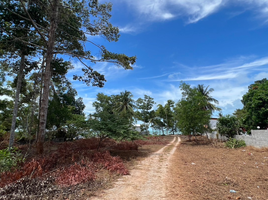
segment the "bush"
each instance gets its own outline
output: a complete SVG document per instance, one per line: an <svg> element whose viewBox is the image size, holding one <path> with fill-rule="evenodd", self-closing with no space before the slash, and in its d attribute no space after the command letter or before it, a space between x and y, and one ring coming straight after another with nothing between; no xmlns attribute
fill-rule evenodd
<svg viewBox="0 0 268 200"><path fill-rule="evenodd" d="M9 171L16 167L25 160L23 156L18 150L17 148L9 148L11 149L5 148L7 149L0 150L0 173L7 171Z"/></svg>
<svg viewBox="0 0 268 200"><path fill-rule="evenodd" d="M56 183L62 186L71 186L86 182L94 180L96 178L94 172L95 174L94 168L93 168L87 163L82 160L82 162L80 163L75 163L75 164L60 170L57 173L58 175L56 179Z"/></svg>
<svg viewBox="0 0 268 200"><path fill-rule="evenodd" d="M238 140L233 138L229 138L229 140L225 143L226 147L231 148L236 148L245 147L246 145L245 141L243 140Z"/></svg>
<svg viewBox="0 0 268 200"><path fill-rule="evenodd" d="M220 134L225 136L229 138L235 137L233 136L236 135L239 129L239 123L238 119L234 116L228 115L224 116L223 116L218 119L217 128Z"/></svg>
<svg viewBox="0 0 268 200"><path fill-rule="evenodd" d="M4 140L6 135L7 135L7 131L5 129L7 128L1 124L0 125L0 142Z"/></svg>

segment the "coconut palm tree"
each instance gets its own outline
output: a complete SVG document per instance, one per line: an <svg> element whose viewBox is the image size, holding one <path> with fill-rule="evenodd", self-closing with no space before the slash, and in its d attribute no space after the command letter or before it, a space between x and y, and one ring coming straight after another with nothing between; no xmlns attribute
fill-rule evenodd
<svg viewBox="0 0 268 200"><path fill-rule="evenodd" d="M220 102L214 98L210 96L210 93L214 91L214 89L213 88L209 88L209 86L205 87L202 83L202 85L199 84L197 87L197 91L203 95L201 96L204 96L205 97L207 101L207 105L205 107L206 110L209 110L213 112L214 111L220 111L221 109L215 106L213 103L217 104Z"/></svg>
<svg viewBox="0 0 268 200"><path fill-rule="evenodd" d="M135 112L134 114L133 108L135 107L134 100L131 98L133 97L132 93L128 91L123 91L125 92L121 92L119 96L118 94L118 102L117 102L114 110L118 113L125 116L129 118L133 118L131 117L134 116Z"/></svg>

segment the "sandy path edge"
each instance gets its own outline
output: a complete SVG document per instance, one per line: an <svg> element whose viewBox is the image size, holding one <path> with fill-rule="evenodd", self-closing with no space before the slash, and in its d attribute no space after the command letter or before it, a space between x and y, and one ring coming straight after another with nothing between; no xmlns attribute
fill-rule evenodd
<svg viewBox="0 0 268 200"><path fill-rule="evenodd" d="M156 152L152 153L150 156L145 159L131 171L129 176L124 176L115 183L114 187L101 193L99 196L90 198L88 199L97 200L149 200L166 199L166 182L168 168L170 161L171 156L173 155L176 149L180 142L180 138L174 135L174 139L168 144ZM170 146L172 148L166 148Z"/></svg>

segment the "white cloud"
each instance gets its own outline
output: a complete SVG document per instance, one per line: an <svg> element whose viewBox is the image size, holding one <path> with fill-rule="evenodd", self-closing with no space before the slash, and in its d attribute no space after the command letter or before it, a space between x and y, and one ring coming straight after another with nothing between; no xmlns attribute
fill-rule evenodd
<svg viewBox="0 0 268 200"><path fill-rule="evenodd" d="M83 101L86 107L84 111L86 114L93 113L95 112L95 109L92 104L93 104L94 101L96 101L96 98L81 97L83 98Z"/></svg>
<svg viewBox="0 0 268 200"><path fill-rule="evenodd" d="M268 78L268 73L266 72L262 72L260 73L256 75L255 75L254 79L255 81L265 79L263 78Z"/></svg>
<svg viewBox="0 0 268 200"><path fill-rule="evenodd" d="M240 99L238 99L234 101L233 100L232 104L226 104L226 105L221 107L222 109L221 113L224 115L229 114L231 114L232 115L236 109L239 109L243 108L243 105ZM217 118L217 115L216 116Z"/></svg>
<svg viewBox="0 0 268 200"><path fill-rule="evenodd" d="M139 89L141 88L137 88L129 90L131 91L135 98L143 98L144 96L145 95L152 96L153 93L149 90Z"/></svg>
<svg viewBox="0 0 268 200"><path fill-rule="evenodd" d="M131 66L134 68L132 69L142 69L143 67L139 65L135 64Z"/></svg>
<svg viewBox="0 0 268 200"><path fill-rule="evenodd" d="M154 95L156 99L157 103L163 103L167 101L168 100L172 100L176 102L180 99L181 99L182 96L181 91L178 84L177 86L175 85L171 84L169 85L162 91L154 93Z"/></svg>
<svg viewBox="0 0 268 200"><path fill-rule="evenodd" d="M219 75L215 74L205 75L191 78L187 78L179 80L180 81L193 81L208 80L228 79L232 79L237 77L237 74L233 73L227 73L225 74Z"/></svg>
<svg viewBox="0 0 268 200"><path fill-rule="evenodd" d="M254 9L257 13L258 16L265 19L266 21L268 17L268 1L266 0L240 0L238 1L245 5L246 4L249 8Z"/></svg>
<svg viewBox="0 0 268 200"><path fill-rule="evenodd" d="M162 16L163 19L166 20L170 19L175 17L176 16L170 13L163 13Z"/></svg>
<svg viewBox="0 0 268 200"><path fill-rule="evenodd" d="M158 76L147 77L141 78L139 79L154 79L167 76L170 74L168 73L163 74Z"/></svg>
<svg viewBox="0 0 268 200"><path fill-rule="evenodd" d="M81 71L82 68L85 67L80 61L75 61L77 62L72 62L72 64L74 68L69 71L72 73L73 73Z"/></svg>
<svg viewBox="0 0 268 200"><path fill-rule="evenodd" d="M238 58L229 62L219 64L215 65L192 68L191 73L187 73L188 69L185 73L177 72L171 73L168 77L170 82L171 81L202 81L217 80L236 79L241 79L248 80L247 75L268 65L268 57L265 57L251 61L247 61L249 60L242 58Z"/></svg>
<svg viewBox="0 0 268 200"><path fill-rule="evenodd" d="M123 77L129 74L132 70L126 70L122 68L124 67L120 67L114 64L107 62L100 62L95 64L93 63L89 63L85 61L85 63L89 65L95 71L96 71L105 76L106 81L111 80L118 79L119 77ZM74 69L70 70L68 73L68 77L69 77L75 74L76 75L82 75L83 73L81 69L85 67L84 66L81 62L77 61L78 62L73 62ZM137 66L132 66L135 68L140 68Z"/></svg>
<svg viewBox="0 0 268 200"><path fill-rule="evenodd" d="M182 1L175 1L186 13L189 17L188 23L193 23L197 22L202 19L215 12L221 7L224 5L224 0L205 0L201 1L197 0L192 0L190 1L184 0Z"/></svg>
<svg viewBox="0 0 268 200"><path fill-rule="evenodd" d="M266 0L212 0L137 0L133 1L127 0L113 0L120 3L124 2L129 5L129 9L134 9L139 16L144 20L145 19L151 21L158 21L169 20L177 17L181 17L186 18L187 23L195 23L225 7L234 5L241 8L243 10L253 10L259 18L261 18L268 22L268 1Z"/></svg>
<svg viewBox="0 0 268 200"><path fill-rule="evenodd" d="M263 57L265 58L262 58L252 62L243 64L243 65L237 67L237 69L250 68L251 68L267 65L268 63L268 57Z"/></svg>
<svg viewBox="0 0 268 200"><path fill-rule="evenodd" d="M120 34L121 33L133 33L137 31L137 26L134 27L134 26L127 25L123 27L119 27Z"/></svg>
<svg viewBox="0 0 268 200"><path fill-rule="evenodd" d="M144 18L145 15L148 20L155 21L168 20L174 18L178 16L184 16L188 17L188 23L194 23L207 16L217 11L220 7L224 5L225 0L168 0L137 0L133 1L125 0L120 0L126 2L130 8L133 8Z"/></svg>
<svg viewBox="0 0 268 200"><path fill-rule="evenodd" d="M151 77L160 80L162 80L157 82L162 82L166 81L175 83L167 86L167 84L159 91L153 91L153 95L158 103L165 103L167 99L178 101L181 97L181 92L179 88L180 81L184 81L194 87L199 84L203 84L215 90L210 94L219 101L219 107L223 109L223 114L232 114L235 109L242 108L241 100L243 95L248 91L248 86L254 82L255 80L259 80L268 77L267 67L268 63L268 57L258 58L251 56L247 57L240 57L221 63L215 65L196 67L190 67L186 66L182 67L181 63L177 67L177 72L173 66L172 69L174 72L157 76Z"/></svg>
<svg viewBox="0 0 268 200"><path fill-rule="evenodd" d="M211 84L211 87L214 88L214 93L213 91L211 95L216 99L219 100L219 105L220 107L224 107L228 105L228 104L233 105L233 101L234 102L238 100L240 101L241 100L243 95L247 92L247 87L245 86L234 86L229 82L222 85L217 85L223 83L215 83ZM221 87L224 86L224 88Z"/></svg>

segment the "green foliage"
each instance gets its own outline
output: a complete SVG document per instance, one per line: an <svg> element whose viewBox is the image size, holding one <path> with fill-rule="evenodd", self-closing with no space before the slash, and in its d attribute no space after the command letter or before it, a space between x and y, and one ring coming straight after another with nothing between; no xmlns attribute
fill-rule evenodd
<svg viewBox="0 0 268 200"><path fill-rule="evenodd" d="M9 171L17 167L18 165L19 164L25 161L25 159L21 153L19 152L17 148L8 148L6 149L0 150L0 173L7 171Z"/></svg>
<svg viewBox="0 0 268 200"><path fill-rule="evenodd" d="M0 139L1 137L5 132L10 130L12 118L12 113L13 101L9 98L12 94L11 88L7 85L6 77L7 77L9 72L7 63L2 61L0 61L0 97L1 95L0 104L0 111L1 109L0 116Z"/></svg>
<svg viewBox="0 0 268 200"><path fill-rule="evenodd" d="M248 87L248 92L243 96L242 103L244 104L244 108L243 109L245 113L243 115L243 124L244 124L247 131L249 131L252 129L256 129L258 125L261 129L266 129L268 124L268 117L267 119L268 113L268 81L267 79L263 79L256 82Z"/></svg>
<svg viewBox="0 0 268 200"><path fill-rule="evenodd" d="M77 91L71 87L71 83L68 81L62 82L64 81L59 81L60 84L56 84L58 88L54 88L54 94L49 103L47 122L47 126L50 130L54 129L54 133L51 137L62 138L75 138L78 134L85 133L81 129L85 128L86 130L85 123L86 123L83 111L85 107L84 103L82 98L76 99Z"/></svg>
<svg viewBox="0 0 268 200"><path fill-rule="evenodd" d="M149 133L148 129L149 129L150 122L152 122L152 120L155 116L155 111L154 113L153 107L155 103L152 97L148 96L149 95L144 95L144 99L140 98L136 100L136 108L137 110L135 114L137 119L141 121L143 121L144 125L143 123L140 128L141 128L141 132L148 133Z"/></svg>
<svg viewBox="0 0 268 200"><path fill-rule="evenodd" d="M1 30L0 37L0 56L12 60L17 60L21 57L29 60L30 56L43 57L43 64L34 66L37 72L43 75L40 81L39 79L40 87L36 89L40 92L41 103L39 113L39 121L38 142L40 149L43 144L43 136L45 135L46 123L49 128L56 126L59 130L71 118L73 114L82 115L84 107L81 98L78 102L73 101L72 96L63 92L56 96L57 92L53 91L53 98L48 98L51 93L50 88L54 89L63 85L67 82L65 76L69 68L70 63L58 58L57 55L67 55L79 60L83 64L82 75L74 75L73 79L82 81L88 85L103 87L105 80L104 76L98 72L93 70L84 59L93 63L100 62L109 62L120 66L126 69L131 69L136 60L135 56L129 57L124 54L114 53L107 50L104 46L96 44L90 40L91 37L99 35L103 37L108 41L118 41L119 37L119 29L110 23L112 3L102 3L96 0L52 0L26 1L16 0L12 1L6 0L2 0L0 6L0 26ZM33 125L35 113L30 110L24 109L31 114L31 123L24 123L28 125L23 127L23 123L19 125L26 129ZM94 48L98 48L100 52L97 56L92 55L91 52L96 52ZM31 72L33 68L27 68L24 71L23 77L27 73ZM33 132L38 127L34 127L29 132ZM49 84L52 78L54 84ZM49 107L49 113L47 118L47 110ZM35 96L35 101L38 97L39 96ZM28 120L29 115L27 115L26 119ZM36 110L32 105L33 110Z"/></svg>
<svg viewBox="0 0 268 200"><path fill-rule="evenodd" d="M5 131L6 127L4 127L1 123L0 128L0 141L2 139L7 132Z"/></svg>
<svg viewBox="0 0 268 200"><path fill-rule="evenodd" d="M245 126L244 121L246 118L246 110L244 109L236 109L234 113L232 114L237 118L239 125L240 123L240 127L245 127L246 125ZM245 131L245 129L244 129L241 131Z"/></svg>
<svg viewBox="0 0 268 200"><path fill-rule="evenodd" d="M114 99L115 104L116 102L114 109L115 112L121 115L121 116L126 118L130 120L133 120L134 113L133 108L135 107L135 103L133 99L132 100L133 96L132 93L128 91L123 91L125 92L121 92L120 95L115 95L117 96L113 97Z"/></svg>
<svg viewBox="0 0 268 200"><path fill-rule="evenodd" d="M238 119L234 116L228 115L224 116L223 116L218 119L217 128L220 134L225 136L229 138L231 138L238 133L239 127L239 123Z"/></svg>
<svg viewBox="0 0 268 200"><path fill-rule="evenodd" d="M139 134L137 131L133 130L132 123L132 122L125 114L117 113L115 108L114 107L118 101L119 98L120 100L120 95L118 96L108 96L101 93L100 92L97 96L97 101L94 102L93 105L95 108L96 112L89 117L88 124L89 126L92 130L95 135L101 138L105 138L107 137L112 138L118 140L122 140L127 139L132 140L139 136Z"/></svg>
<svg viewBox="0 0 268 200"><path fill-rule="evenodd" d="M176 119L175 117L173 107L174 109L174 101L170 100L168 100L166 104L164 106L160 104L158 104L157 109L155 112L155 117L152 121L152 126L156 129L162 130L162 134L164 134L164 129L165 129L167 134L170 130L174 132L176 129Z"/></svg>
<svg viewBox="0 0 268 200"><path fill-rule="evenodd" d="M168 132L169 130L174 133L175 130L176 132L176 126L177 120L175 118L174 110L174 106L175 102L171 100L168 100L164 107L165 115L164 121L166 124L166 128Z"/></svg>
<svg viewBox="0 0 268 200"><path fill-rule="evenodd" d="M153 118L151 122L152 122L152 125L151 126L155 129L160 130L158 131L162 131L162 135L164 135L164 132L165 124L162 119L158 117L154 117L156 118Z"/></svg>
<svg viewBox="0 0 268 200"><path fill-rule="evenodd" d="M79 135L86 137L89 133L90 132L88 123L87 122L85 119L85 116L81 115L75 115L77 114L73 115L72 114L72 119L66 121L67 132L66 137L69 138L74 138L78 136Z"/></svg>
<svg viewBox="0 0 268 200"><path fill-rule="evenodd" d="M137 99L136 103L136 107L138 111L136 113L137 118L145 123L149 123L150 121L154 116L154 111L152 110L155 103L152 97L148 96L149 95L144 95L144 96L143 100L142 98Z"/></svg>
<svg viewBox="0 0 268 200"><path fill-rule="evenodd" d="M202 94L206 99L207 103L204 108L204 109L212 111L220 111L221 109L215 106L213 103L217 104L220 102L214 98L210 96L210 93L214 91L214 89L213 88L209 88L209 86L205 87L202 83L202 85L199 84L197 87L198 92Z"/></svg>
<svg viewBox="0 0 268 200"><path fill-rule="evenodd" d="M206 109L203 108L205 108L207 104L207 100L196 88L192 88L188 85L184 83L179 87L181 87L183 96L181 100L176 104L175 110L175 114L178 121L177 125L182 134L187 135L195 135L198 133L203 133L207 130L205 125L209 124L209 122L211 115L211 111Z"/></svg>
<svg viewBox="0 0 268 200"><path fill-rule="evenodd" d="M229 138L227 142L225 144L226 147L230 148L234 149L232 148L236 148L245 147L246 145L246 144L244 140L238 140L233 138Z"/></svg>
<svg viewBox="0 0 268 200"><path fill-rule="evenodd" d="M141 124L140 127L140 132L143 134L149 135L149 131L148 128L149 130L149 125L147 124Z"/></svg>

